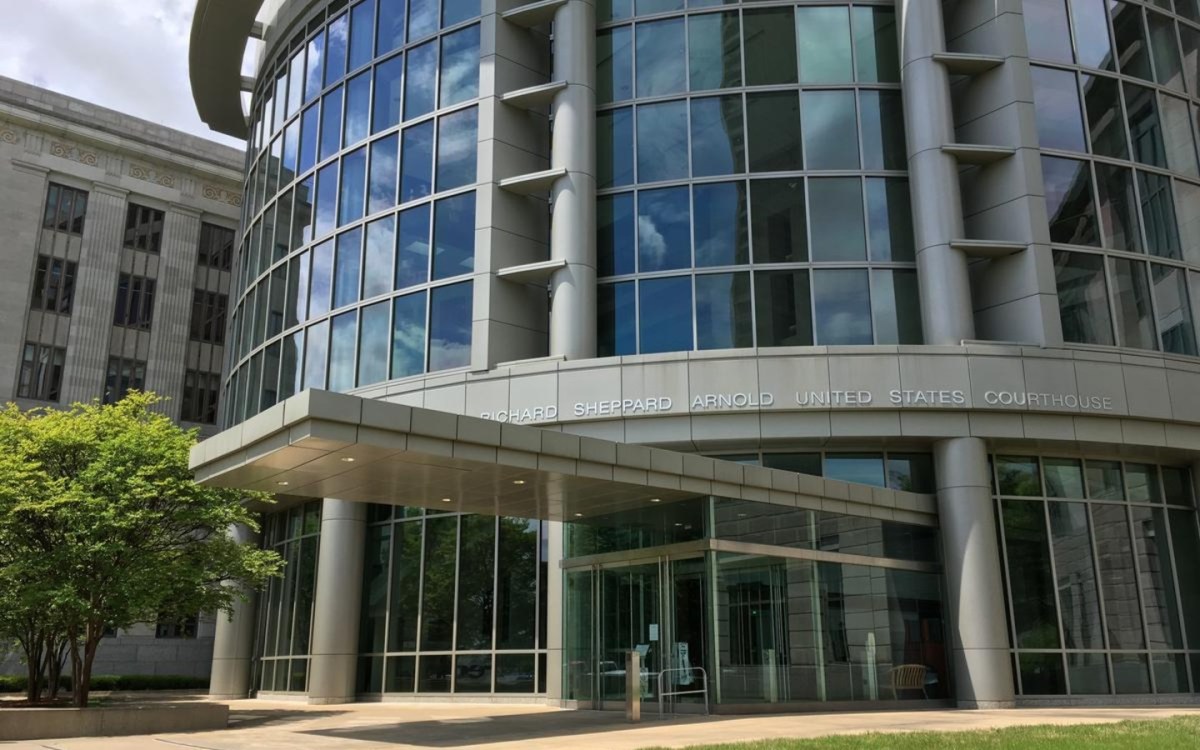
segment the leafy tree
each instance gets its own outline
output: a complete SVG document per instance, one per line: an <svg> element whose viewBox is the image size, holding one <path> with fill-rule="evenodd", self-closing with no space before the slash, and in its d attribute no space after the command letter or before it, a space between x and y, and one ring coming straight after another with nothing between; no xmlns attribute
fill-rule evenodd
<svg viewBox="0 0 1200 750"><path fill-rule="evenodd" d="M246 492L195 484L188 468L188 455L197 435L183 430L154 408L162 400L153 394L133 392L116 405L76 404L70 409L21 411L11 404L0 413L0 636L17 640L29 666L31 701L40 695L41 674L65 647L71 666L73 698L77 706L87 706L92 664L105 630L205 611L230 611L240 587L221 585L228 580L255 589L280 572L281 562L277 554L235 543L224 532L232 524L258 525L245 506Z"/></svg>

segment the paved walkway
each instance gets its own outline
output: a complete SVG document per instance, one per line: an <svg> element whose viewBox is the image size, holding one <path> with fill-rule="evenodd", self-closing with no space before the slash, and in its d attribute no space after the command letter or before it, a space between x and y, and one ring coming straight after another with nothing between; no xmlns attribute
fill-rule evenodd
<svg viewBox="0 0 1200 750"><path fill-rule="evenodd" d="M1200 707L1018 709L1003 711L966 711L854 712L673 718L664 720L648 717L640 725L630 725L617 713L561 710L547 707L470 704L357 704L348 706L314 707L294 703L253 700L231 702L231 728L218 731L111 738L89 738L0 743L2 750L169 750L187 747L196 750L341 750L431 750L439 748L593 750L630 750L658 746L677 748L704 743L729 742L784 737L805 737L873 731L964 730L1020 725L1098 723L1134 719L1162 718L1181 714L1200 715Z"/></svg>

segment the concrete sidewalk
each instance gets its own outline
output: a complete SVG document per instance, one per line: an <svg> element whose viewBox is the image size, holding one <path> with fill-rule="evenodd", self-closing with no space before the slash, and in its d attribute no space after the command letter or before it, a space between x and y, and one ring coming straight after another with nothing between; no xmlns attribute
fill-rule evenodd
<svg viewBox="0 0 1200 750"><path fill-rule="evenodd" d="M1200 707L1018 709L1005 711L969 711L849 712L738 716L647 718L639 725L628 725L618 713L562 710L550 707L436 703L416 704L360 704L312 707L295 703L252 700L231 702L231 725L227 730L131 737L70 739L0 744L6 750L168 750L173 747L203 750L275 750L352 748L402 750L426 750L440 748L516 749L631 750L655 746L678 748L696 744L854 733L929 730L952 731L1023 725L1096 723L1200 714Z"/></svg>

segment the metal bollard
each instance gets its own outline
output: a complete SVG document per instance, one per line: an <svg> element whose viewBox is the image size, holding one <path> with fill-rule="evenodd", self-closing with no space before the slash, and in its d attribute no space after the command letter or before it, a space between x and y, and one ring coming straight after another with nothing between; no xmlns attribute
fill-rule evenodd
<svg viewBox="0 0 1200 750"><path fill-rule="evenodd" d="M641 661L639 652L631 650L627 652L625 661L626 671L626 719L631 722L640 722L641 712L642 687L641 682Z"/></svg>

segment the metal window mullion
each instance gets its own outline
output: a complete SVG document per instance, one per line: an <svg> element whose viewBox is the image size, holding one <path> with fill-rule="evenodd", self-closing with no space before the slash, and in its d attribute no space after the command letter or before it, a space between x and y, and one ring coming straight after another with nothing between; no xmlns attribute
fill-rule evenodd
<svg viewBox="0 0 1200 750"><path fill-rule="evenodd" d="M410 692L419 692L420 673L423 629L425 569L426 547L427 516L423 515L417 520L411 522L420 525L419 544L418 583L415 642L413 651L414 655L414 674Z"/></svg>
<svg viewBox="0 0 1200 750"><path fill-rule="evenodd" d="M492 616L490 649L494 654L498 647L497 638L497 630L499 591L500 528L502 517L497 516L493 519L493 535L494 533L492 576ZM489 693L495 693L496 671L496 659L493 657L493 667L491 671L491 679L492 683L489 687Z"/></svg>
<svg viewBox="0 0 1200 750"><path fill-rule="evenodd" d="M1055 616L1059 638L1059 657L1064 670L1064 678L1068 696L1072 694L1069 672L1066 661L1066 654L1067 646L1065 636L1065 629L1062 616L1062 607L1058 581L1057 566L1054 553L1055 549L1049 511L1049 500L1044 498L1039 501L1042 506L1046 537L1046 546L1049 554L1050 572L1056 612ZM1039 460L1039 479L1045 489L1044 462Z"/></svg>
<svg viewBox="0 0 1200 750"><path fill-rule="evenodd" d="M451 659L451 680L450 693L455 695L457 686L457 659L455 655L457 651L459 587L461 570L461 550L463 515L456 515L455 520L455 546L452 603L451 635L449 651Z"/></svg>

